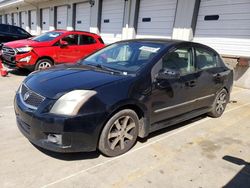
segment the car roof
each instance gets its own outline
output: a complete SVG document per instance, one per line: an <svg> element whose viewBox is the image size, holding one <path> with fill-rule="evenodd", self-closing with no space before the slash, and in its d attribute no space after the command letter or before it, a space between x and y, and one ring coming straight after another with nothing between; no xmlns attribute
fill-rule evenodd
<svg viewBox="0 0 250 188"><path fill-rule="evenodd" d="M53 30L52 33L54 31L55 32L70 33L76 33L87 34L96 36L100 36L98 35L97 34L86 31L74 30L69 31L71 30L56 29L58 30Z"/></svg>
<svg viewBox="0 0 250 188"><path fill-rule="evenodd" d="M132 39L120 41L121 42L134 42L132 41L139 42L144 42L153 43L162 44L166 46L166 47L177 46L175 45L186 44L191 44L193 46L197 46L205 48L213 51L217 53L219 53L215 51L215 50L210 47L206 45L194 42L179 40L170 39L154 38L144 38L140 39Z"/></svg>

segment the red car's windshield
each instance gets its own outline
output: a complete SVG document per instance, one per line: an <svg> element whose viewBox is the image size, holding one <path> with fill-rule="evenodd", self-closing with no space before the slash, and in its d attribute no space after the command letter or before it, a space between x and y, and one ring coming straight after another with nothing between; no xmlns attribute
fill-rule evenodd
<svg viewBox="0 0 250 188"><path fill-rule="evenodd" d="M64 33L56 31L54 31L52 32L48 32L33 38L31 39L34 41L40 42L44 42L51 41L55 39Z"/></svg>

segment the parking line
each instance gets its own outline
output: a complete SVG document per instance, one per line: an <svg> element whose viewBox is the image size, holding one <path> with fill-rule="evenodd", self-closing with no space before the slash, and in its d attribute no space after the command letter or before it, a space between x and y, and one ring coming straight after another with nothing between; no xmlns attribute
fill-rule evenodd
<svg viewBox="0 0 250 188"><path fill-rule="evenodd" d="M164 136L163 137L144 145L135 149L133 149L130 151L120 156L110 159L106 161L93 166L80 171L65 177L50 183L43 186L42 187L42 188L46 188L56 184L64 181L71 178L79 175L90 170L94 169L109 163L118 159L124 157L137 151L152 145L161 141L167 138L171 137L188 129L205 122L211 119L212 118L207 117L207 118L201 120L193 123L190 125L186 127L182 128L171 134ZM224 114L241 108L250 105L250 102L239 106L225 111Z"/></svg>

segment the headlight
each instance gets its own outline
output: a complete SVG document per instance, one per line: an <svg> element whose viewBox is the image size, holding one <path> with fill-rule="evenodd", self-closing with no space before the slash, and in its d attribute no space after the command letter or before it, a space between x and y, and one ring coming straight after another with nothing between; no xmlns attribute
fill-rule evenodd
<svg viewBox="0 0 250 188"><path fill-rule="evenodd" d="M17 51L21 53L24 53L29 52L34 48L30 47L27 46L27 47L16 48Z"/></svg>
<svg viewBox="0 0 250 188"><path fill-rule="evenodd" d="M96 91L90 90L74 90L64 95L57 100L50 111L50 113L61 115L77 115L78 112L84 103L88 101L88 99L95 95L96 93Z"/></svg>

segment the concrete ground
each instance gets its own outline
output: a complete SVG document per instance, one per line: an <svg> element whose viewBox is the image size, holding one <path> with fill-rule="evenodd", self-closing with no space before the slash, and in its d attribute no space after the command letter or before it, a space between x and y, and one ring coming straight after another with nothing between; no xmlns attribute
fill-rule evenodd
<svg viewBox="0 0 250 188"><path fill-rule="evenodd" d="M13 107L13 97L20 83L24 79L24 75L10 75L10 77L4 78L0 78L0 187L132 187L136 188L141 187L160 187L207 188L224 187L229 188L234 187L250 187L250 114L250 90L238 88L234 87L231 99L233 101L228 106L224 115L218 119L214 119L204 116L195 119L161 131L151 134L147 140L140 140L132 150L126 154L116 158L108 158L101 155L97 152L72 154L59 154L51 152L41 151L32 145L19 131L16 125Z"/></svg>

